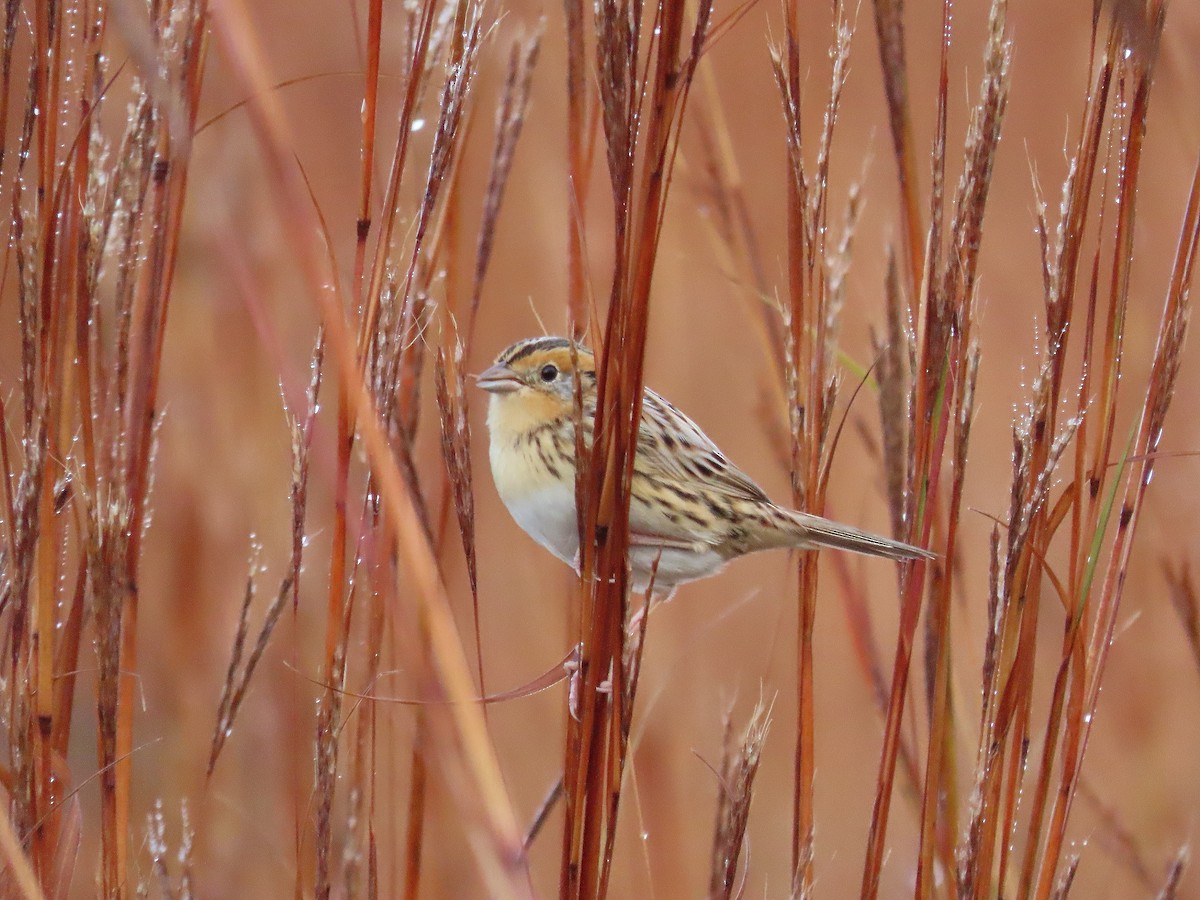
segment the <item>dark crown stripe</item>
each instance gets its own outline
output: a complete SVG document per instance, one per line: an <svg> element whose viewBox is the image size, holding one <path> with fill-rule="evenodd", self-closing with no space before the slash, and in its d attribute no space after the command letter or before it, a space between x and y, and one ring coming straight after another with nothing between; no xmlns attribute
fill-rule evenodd
<svg viewBox="0 0 1200 900"><path fill-rule="evenodd" d="M560 337L541 337L517 343L511 347L502 356L499 362L505 365L510 365L523 359L536 352L554 349L570 348L570 341Z"/></svg>

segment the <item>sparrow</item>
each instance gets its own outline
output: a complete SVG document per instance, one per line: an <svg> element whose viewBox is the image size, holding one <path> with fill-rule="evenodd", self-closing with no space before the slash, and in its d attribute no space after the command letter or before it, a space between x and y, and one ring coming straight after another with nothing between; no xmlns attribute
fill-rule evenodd
<svg viewBox="0 0 1200 900"><path fill-rule="evenodd" d="M936 556L927 550L773 503L755 482L737 468L692 420L662 396L647 388L644 394L631 483L629 559L633 590L644 593L653 581L654 594L667 597L680 584L713 575L738 556L765 550L835 548L899 561ZM594 353L561 337L534 337L510 345L476 381L488 394L489 461L497 491L513 519L530 537L578 571L579 537L576 513L575 416L576 382L580 384L585 447L591 447L597 403L597 383Z"/></svg>

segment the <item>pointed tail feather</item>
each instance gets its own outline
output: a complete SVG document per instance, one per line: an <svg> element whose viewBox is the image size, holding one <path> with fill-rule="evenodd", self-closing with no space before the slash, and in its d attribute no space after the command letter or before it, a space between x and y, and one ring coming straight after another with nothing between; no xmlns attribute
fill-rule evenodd
<svg viewBox="0 0 1200 900"><path fill-rule="evenodd" d="M936 558L937 554L919 547L894 540L821 517L783 509L795 526L794 532L796 539L794 546L801 549L827 547L896 560L903 560L920 558L931 559Z"/></svg>

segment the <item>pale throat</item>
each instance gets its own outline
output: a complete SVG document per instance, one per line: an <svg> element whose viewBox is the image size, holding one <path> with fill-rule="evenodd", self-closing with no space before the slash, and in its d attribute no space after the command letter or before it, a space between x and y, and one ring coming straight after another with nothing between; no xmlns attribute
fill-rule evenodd
<svg viewBox="0 0 1200 900"><path fill-rule="evenodd" d="M494 395L489 399L488 426L493 440L505 444L515 444L526 435L549 422L555 421L571 411L570 406L560 398L527 388L523 388L511 394Z"/></svg>

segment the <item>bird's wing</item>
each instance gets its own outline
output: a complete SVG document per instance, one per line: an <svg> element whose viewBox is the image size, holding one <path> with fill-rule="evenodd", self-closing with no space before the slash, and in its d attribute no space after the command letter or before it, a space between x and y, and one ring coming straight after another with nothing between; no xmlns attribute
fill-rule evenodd
<svg viewBox="0 0 1200 900"><path fill-rule="evenodd" d="M642 418L634 471L659 482L665 479L685 484L692 483L734 499L769 502L767 495L750 477L736 468L692 420L672 404L650 389L646 389L643 401Z"/></svg>

